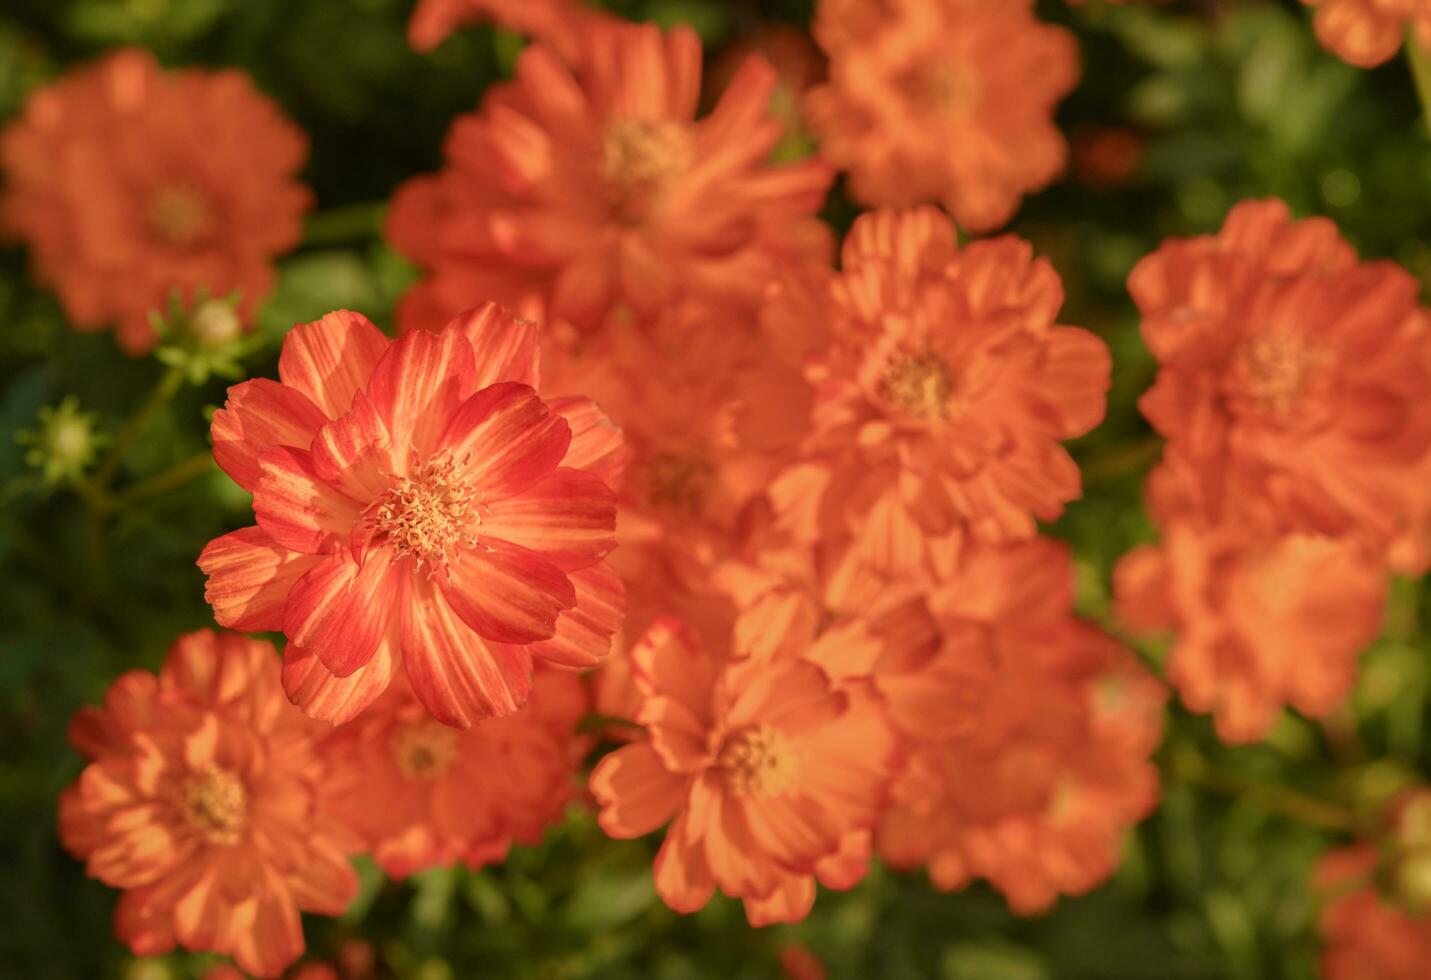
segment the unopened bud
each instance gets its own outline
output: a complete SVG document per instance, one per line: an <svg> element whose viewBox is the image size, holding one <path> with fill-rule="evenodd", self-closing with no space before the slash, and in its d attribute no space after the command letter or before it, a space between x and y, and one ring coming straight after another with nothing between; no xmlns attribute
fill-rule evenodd
<svg viewBox="0 0 1431 980"><path fill-rule="evenodd" d="M203 349L213 349L227 345L239 337L242 332L242 324L236 309L231 302L221 299L209 299L199 304L189 318L189 329L197 346Z"/></svg>
<svg viewBox="0 0 1431 980"><path fill-rule="evenodd" d="M50 486L80 477L94 461L97 451L106 440L95 428L95 418L92 414L80 412L76 398L67 397L59 405L42 407L37 414L38 428L17 433L17 440L30 448L25 457L27 464L41 469L43 481Z"/></svg>

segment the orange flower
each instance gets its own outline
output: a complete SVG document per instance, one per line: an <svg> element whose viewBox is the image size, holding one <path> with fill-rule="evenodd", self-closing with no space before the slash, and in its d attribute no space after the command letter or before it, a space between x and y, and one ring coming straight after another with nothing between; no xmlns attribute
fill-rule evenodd
<svg viewBox="0 0 1431 980"><path fill-rule="evenodd" d="M834 330L825 355L811 366L816 388L813 435L804 460L790 467L772 487L771 495L787 526L803 542L853 540L863 560L884 574L910 575L924 566L949 570L966 535L991 543L1032 537L1037 519L1052 520L1080 493L1079 472L1060 441L1086 433L1102 420L1111 368L1107 346L1088 331L1055 324L1063 294L1057 274L1046 260L1034 259L1030 245L1012 237L978 242L957 251L952 227L939 210L927 208L904 212L881 211L858 218L845 243L842 270L830 290L825 316Z"/></svg>
<svg viewBox="0 0 1431 980"><path fill-rule="evenodd" d="M931 593L928 602L943 638L940 650L912 671L908 660L888 659L874 670L895 719L912 737L909 764L894 786L893 800L876 834L876 850L890 866L907 869L926 864L935 887L952 891L978 876L989 880L1021 915L1046 909L1058 894L1079 894L1100 884L1117 866L1123 834L1156 804L1159 779L1149 757L1159 741L1163 698L1160 685L1116 642L1070 615L1073 571L1065 548L1043 539L1009 547L980 549ZM953 696L922 691L921 668L927 686L943 675L958 682Z"/></svg>
<svg viewBox="0 0 1431 980"><path fill-rule="evenodd" d="M1262 540L1230 527L1200 528L1185 521L1166 526L1161 544L1140 547L1123 558L1115 576L1121 618L1134 629L1175 631L1177 635L1166 673L1190 710L1214 713L1219 736L1227 742L1247 742L1265 737L1286 704L1313 718L1324 717L1344 701L1354 684L1358 655L1378 634L1388 581L1383 564L1346 543L1302 534Z"/></svg>
<svg viewBox="0 0 1431 980"><path fill-rule="evenodd" d="M823 155L840 169L848 170L853 196L869 206L905 206L934 201L942 202L962 227L987 232L1008 222L1025 194L1048 186L1064 168L1068 147L1052 120L1055 104L1075 86L1079 72L1077 47L1072 33L1036 20L1032 0L821 0L814 28L816 39L830 57L830 81L807 94L806 116L821 141Z"/></svg>
<svg viewBox="0 0 1431 980"><path fill-rule="evenodd" d="M348 832L334 823L320 795L329 770L316 746L323 731L284 700L275 650L266 642L204 630L179 638L158 677L140 671L125 675L110 690L103 708L83 710L72 725L71 740L92 761L60 800L60 835L68 850L86 861L89 874L124 892L116 910L116 933L139 955L158 955L180 946L232 955L247 973L275 977L304 951L299 911L340 915L356 892L357 879L344 856Z"/></svg>
<svg viewBox="0 0 1431 980"><path fill-rule="evenodd" d="M559 821L573 795L577 724L587 710L588 696L580 678L572 673L547 668L537 672L527 706L511 717L492 719L463 732L437 723L411 693L396 685L359 719L339 728L326 743L336 774L331 784L332 808L363 837L365 848L388 875L400 878L431 867L462 861L474 868L503 858L512 843L537 844L546 828Z"/></svg>
<svg viewBox="0 0 1431 980"><path fill-rule="evenodd" d="M1386 62L1399 52L1408 27L1414 28L1417 42L1424 47L1431 44L1431 3L1426 0L1302 0L1316 7L1315 32L1322 45L1350 64L1364 68L1370 68Z"/></svg>
<svg viewBox="0 0 1431 980"><path fill-rule="evenodd" d="M285 974L286 980L341 980L338 971L330 964L318 962L310 962L297 967ZM247 980L247 976L244 972L229 964L220 964L205 971L202 980Z"/></svg>
<svg viewBox="0 0 1431 980"><path fill-rule="evenodd" d="M198 560L209 577L207 594L219 623L245 630L283 630L288 638L283 682L291 698L313 716L337 722L351 719L383 692L401 660L417 697L442 723L466 728L484 717L511 714L526 700L534 656L577 668L596 664L621 620L622 585L602 559L614 545L615 497L604 481L621 451L620 432L589 402L572 398L549 404L536 393L536 326L489 305L456 319L440 333L414 332L391 344L366 318L344 311L295 328L286 337L278 368L282 383L261 379L235 386L213 424L216 461L253 495L257 524L212 541Z"/></svg>
<svg viewBox="0 0 1431 980"><path fill-rule="evenodd" d="M116 324L121 347L139 354L155 343L149 313L166 309L173 290L190 303L201 290L212 297L238 290L241 314L247 321L272 286L272 258L296 245L313 195L293 178L306 159L306 137L238 70L164 72L147 52L128 48L70 74L31 96L21 117L6 128L0 142L5 181L0 200L0 231L29 244L36 279L56 289L69 319L82 331Z"/></svg>
<svg viewBox="0 0 1431 980"><path fill-rule="evenodd" d="M395 245L424 268L427 277L402 300L397 316L404 329L434 327L480 300L494 298L536 319L594 329L611 310L629 309L647 316L684 294L754 305L775 259L820 246L823 234L809 235L832 175L826 165L813 161L773 167L765 159L781 137L781 124L767 113L777 74L761 57L750 57L711 114L696 121L702 54L697 35L683 27L664 35L654 26L601 21L586 28L580 58L564 60L551 46L538 42L521 54L513 83L492 88L478 112L457 121L448 137L445 171L406 183L393 200L388 230Z"/></svg>
<svg viewBox="0 0 1431 980"><path fill-rule="evenodd" d="M1431 449L1431 332L1414 277L1390 262L1360 263L1326 219L1292 221L1284 203L1267 201L1239 203L1218 235L1166 242L1134 269L1128 285L1143 314L1142 336L1162 367L1139 407L1169 445L1150 487L1153 507L1164 522L1188 510L1209 522L1352 538L1381 553L1418 523L1426 509L1426 492L1414 479Z"/></svg>
<svg viewBox="0 0 1431 980"><path fill-rule="evenodd" d="M510 30L531 35L561 46L565 50L578 43L580 18L597 15L579 11L574 0L419 0L408 25L408 38L412 47L420 51L427 51L436 47L456 30L471 23L490 21Z"/></svg>
<svg viewBox="0 0 1431 980"><path fill-rule="evenodd" d="M1431 957L1431 791L1418 787L1402 793L1388 809L1384 838L1376 843L1360 843L1331 852L1319 861L1313 876L1314 887L1325 900L1318 925L1324 946L1320 971L1325 980L1422 980Z"/></svg>
<svg viewBox="0 0 1431 980"><path fill-rule="evenodd" d="M659 620L633 652L635 679L643 701L638 717L649 737L605 756L592 773L590 786L601 808L599 823L613 838L639 837L672 820L655 863L656 889L670 907L686 914L704 906L716 889L743 900L752 925L802 920L814 901L816 876L829 887L849 888L862 876L869 854L869 829L878 818L897 753L894 736L871 689L857 681L837 688L819 668L800 655L817 641L810 631L793 629L783 637L763 637L781 655L724 657L706 649L677 620Z"/></svg>

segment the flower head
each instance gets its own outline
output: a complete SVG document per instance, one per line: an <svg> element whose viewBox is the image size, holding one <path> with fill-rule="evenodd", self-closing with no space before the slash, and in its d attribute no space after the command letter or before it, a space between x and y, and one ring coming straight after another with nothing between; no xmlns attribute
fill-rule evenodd
<svg viewBox="0 0 1431 980"><path fill-rule="evenodd" d="M1358 656L1379 631L1388 581L1384 564L1351 544L1309 535L1293 534L1267 539L1230 527L1203 528L1184 521L1165 527L1161 544L1140 547L1123 558L1116 575L1120 614L1129 627L1178 633L1167 667L1168 675L1191 710L1214 713L1219 736L1232 743L1264 738L1286 704L1313 718L1326 716L1347 698L1355 678Z"/></svg>
<svg viewBox="0 0 1431 980"><path fill-rule="evenodd" d="M1143 314L1142 335L1161 366L1155 382L1139 403L1143 413L1169 444L1150 485L1152 507L1164 523L1184 513L1208 523L1247 525L1270 533L1303 532L1350 539L1382 552L1424 518L1428 495L1416 479L1431 449L1431 404L1422 396L1431 386L1431 321L1417 302L1418 285L1412 276L1389 262L1360 263L1326 219L1293 221L1280 201L1239 203L1216 236L1169 241L1135 268L1128 285Z"/></svg>
<svg viewBox="0 0 1431 980"><path fill-rule="evenodd" d="M1350 64L1364 68L1371 68L1386 62L1399 52L1409 26L1414 29L1417 42L1424 46L1431 44L1431 4L1423 0L1302 0L1316 7L1315 32L1322 45Z"/></svg>
<svg viewBox="0 0 1431 980"><path fill-rule="evenodd" d="M614 838L637 837L672 822L655 864L656 888L669 907L690 913L705 905L715 890L743 899L752 925L803 919L813 903L816 877L831 887L848 888L862 876L869 855L870 829L877 820L897 757L895 737L873 692L857 681L840 687L803 655L816 640L811 631L793 627L783 638L765 637L777 654L728 656L706 649L677 620L659 620L631 654L641 706L637 716L648 736L605 757L591 775L591 789L601 807L599 823Z"/></svg>
<svg viewBox="0 0 1431 980"><path fill-rule="evenodd" d="M1056 103L1073 88L1078 76L1078 53L1071 33L1036 20L1032 0L821 0L814 31L830 60L829 81L807 95L806 116L820 140L822 155L849 174L853 195L869 206L899 206L943 202L960 225L974 231L989 231L1009 221L1025 193L1043 188L1063 171L1068 149L1052 118Z"/></svg>
<svg viewBox="0 0 1431 980"><path fill-rule="evenodd" d="M283 699L277 655L269 643L203 630L178 639L158 677L141 671L122 676L110 689L103 708L83 710L72 723L71 742L92 761L60 800L60 832L67 849L86 861L89 874L124 892L116 911L116 932L137 954L155 955L179 946L231 954L248 973L274 977L304 951L299 911L339 915L356 892L357 879L344 856L349 833L331 817L323 795L329 769L317 747L323 731Z"/></svg>
<svg viewBox="0 0 1431 980"><path fill-rule="evenodd" d="M446 146L447 167L437 176L418 178L399 190L391 211L388 231L396 246L423 267L427 277L404 298L397 315L403 328L433 328L480 300L493 298L545 322L566 321L583 330L595 329L613 309L649 315L684 294L754 304L775 258L809 251L808 231L832 176L818 161L775 166L765 160L780 138L782 126L767 111L777 75L758 55L749 58L710 115L696 120L702 53L696 34L682 27L665 35L655 26L600 21L588 26L577 54L564 54L540 41L522 53L513 83L492 89L477 112L455 123Z"/></svg>
<svg viewBox="0 0 1431 980"><path fill-rule="evenodd" d="M396 685L360 718L339 728L325 744L338 775L331 784L331 805L360 836L379 867L394 878L459 861L474 867L503 858L512 843L537 844L546 828L559 820L573 795L578 725L589 701L583 682L573 673L552 669L538 670L527 706L510 717L489 719L465 731L439 724L403 685Z"/></svg>
<svg viewBox="0 0 1431 980"><path fill-rule="evenodd" d="M293 329L285 340L277 382L261 379L235 386L213 424L216 461L253 496L257 525L212 541L198 561L209 577L207 594L220 623L242 629L282 629L288 636L283 683L291 698L314 717L348 721L383 692L401 662L419 700L444 724L466 727L486 716L511 714L527 699L533 656L572 666L590 666L604 653L622 615L622 585L602 560L614 545L616 499L602 478L621 451L620 432L588 401L571 398L548 404L536 392L535 326L490 305L455 320L439 333L417 332L391 343L365 318L345 311Z"/></svg>
<svg viewBox="0 0 1431 980"><path fill-rule="evenodd" d="M0 135L0 163L6 179L0 199L0 231L29 245L35 276L58 292L70 321L85 331L115 324L120 344L133 354L146 350L155 342L149 314L164 310L175 292L187 303L199 295L241 294L240 311L246 321L271 287L273 257L297 244L312 194L293 178L306 158L306 137L238 70L166 72L144 51L129 48L70 74L31 96L22 115Z"/></svg>
<svg viewBox="0 0 1431 980"><path fill-rule="evenodd" d="M17 441L29 447L25 454L26 463L40 470L43 481L48 487L79 479L95 461L98 452L108 441L107 436L96 430L96 415L80 410L78 400L70 395L55 406L42 406L38 412L38 429L16 432Z"/></svg>
<svg viewBox="0 0 1431 980"><path fill-rule="evenodd" d="M1034 258L1030 245L1014 238L988 239L957 250L952 227L939 211L928 208L905 212L880 211L857 219L844 246L842 270L830 287L824 306L832 337L809 371L816 386L812 434L803 460L790 467L772 487L772 497L787 525L805 542L853 539L864 561L887 574L908 574L931 564L947 570L966 536L993 543L1030 538L1038 520L1053 520L1080 491L1078 469L1060 442L1089 431L1102 419L1111 367L1107 346L1092 333L1056 323L1063 289L1049 262ZM806 330L796 322L788 329L798 337Z"/></svg>

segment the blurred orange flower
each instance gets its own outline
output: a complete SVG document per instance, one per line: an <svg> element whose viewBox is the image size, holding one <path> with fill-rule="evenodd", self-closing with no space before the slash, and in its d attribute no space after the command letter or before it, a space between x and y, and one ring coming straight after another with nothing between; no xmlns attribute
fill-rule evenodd
<svg viewBox="0 0 1431 980"><path fill-rule="evenodd" d="M351 719L383 692L401 661L418 699L443 723L464 728L485 717L514 713L528 696L533 656L581 668L597 663L619 624L624 601L620 582L602 560L614 545L616 498L604 481L621 435L590 403L575 398L548 405L534 390L538 356L535 325L490 305L453 320L441 333L417 331L391 343L363 316L342 311L294 329L285 338L277 382L261 378L234 387L212 423L216 460L253 497L257 525L215 539L198 559L209 578L207 594L219 623L247 630L283 630L288 638L283 682L291 698L313 716L337 722Z"/></svg>
<svg viewBox="0 0 1431 980"><path fill-rule="evenodd" d="M330 784L333 811L356 829L380 869L397 879L425 869L461 861L474 868L504 858L512 843L537 844L546 828L559 821L574 793L578 726L590 700L582 680L575 674L545 667L536 672L528 705L511 717L491 719L464 732L437 723L404 685L396 685L360 718L339 728L325 744L335 774Z"/></svg>
<svg viewBox="0 0 1431 980"><path fill-rule="evenodd" d="M906 206L928 202L942 202L962 227L978 233L1007 224L1025 194L1048 186L1064 169L1068 147L1052 119L1057 102L1075 87L1079 72L1079 56L1073 34L1035 19L1032 0L821 0L813 32L830 59L829 82L809 92L805 111L826 159L849 174L852 194L869 206Z"/></svg>
<svg viewBox="0 0 1431 980"><path fill-rule="evenodd" d="M1166 670L1190 710L1214 713L1218 735L1227 742L1247 742L1265 737L1286 704L1313 718L1324 717L1344 701L1354 684L1359 654L1379 633L1388 580L1384 564L1350 544L1304 534L1260 539L1234 527L1200 528L1185 521L1164 527L1162 544L1140 547L1122 558L1115 575L1120 618L1133 629L1178 633Z"/></svg>
<svg viewBox="0 0 1431 980"><path fill-rule="evenodd" d="M491 89L477 112L455 122L446 144L446 170L405 183L393 200L387 229L394 244L423 268L426 277L403 298L397 314L402 328L435 328L475 302L493 298L543 322L566 321L583 330L595 329L613 310L649 315L681 296L700 296L753 306L776 258L822 249L827 236L815 218L833 174L819 161L774 166L766 161L783 128L768 110L777 74L762 57L749 57L710 115L695 120L701 77L701 45L693 31L602 21L586 28L580 57L569 59L540 41L522 53L514 82Z"/></svg>
<svg viewBox="0 0 1431 980"><path fill-rule="evenodd" d="M1416 41L1424 47L1431 46L1431 3L1426 0L1302 0L1316 7L1315 32L1322 45L1350 64L1364 68L1374 67L1394 57L1400 50L1408 27L1414 28Z"/></svg>
<svg viewBox="0 0 1431 980"><path fill-rule="evenodd" d="M590 786L601 808L599 823L614 838L636 838L672 821L655 863L656 889L676 911L692 912L704 906L716 889L743 900L752 925L803 920L814 902L816 876L829 887L848 888L863 875L869 852L869 829L877 821L897 756L895 737L872 690L860 681L838 686L802 654L816 641L812 631L792 627L786 635L762 637L777 656L725 656L701 647L692 633L674 619L659 620L632 653L635 681L643 701L637 719L646 729L648 738L611 752L593 770Z"/></svg>
<svg viewBox="0 0 1431 980"><path fill-rule="evenodd" d="M299 912L340 915L356 892L357 880L345 857L349 832L336 823L321 794L329 772L317 746L324 731L284 700L276 651L266 642L205 630L183 636L175 643L159 676L130 672L113 685L102 708L82 710L71 727L71 742L92 761L60 800L60 836L68 850L86 861L89 874L124 892L116 910L116 933L139 955L158 955L180 946L232 955L247 973L276 977L305 949Z"/></svg>
<svg viewBox="0 0 1431 980"><path fill-rule="evenodd" d="M1128 286L1143 314L1142 335L1161 368L1155 382L1139 403L1143 413L1169 444L1150 485L1151 505L1163 523L1186 511L1208 521L1353 539L1382 554L1424 519L1429 494L1415 477L1424 469L1431 442L1431 322L1418 303L1419 285L1413 276L1390 262L1360 263L1327 219L1294 220L1279 200L1239 203L1218 235L1168 241L1133 270Z"/></svg>
<svg viewBox="0 0 1431 980"><path fill-rule="evenodd" d="M148 52L127 48L69 74L31 96L22 115L0 134L0 163L6 177L0 195L0 232L29 244L35 277L57 291L70 321L79 329L94 330L113 324L124 350L141 354L155 342L150 313L165 310L174 290L188 303L201 291L212 297L239 291L239 309L246 322L272 287L274 257L298 244L313 195L293 178L307 156L307 139L239 70L164 72Z"/></svg>
<svg viewBox="0 0 1431 980"><path fill-rule="evenodd" d="M1053 520L1080 492L1079 470L1060 442L1092 430L1103 417L1112 361L1104 341L1084 330L1055 323L1064 296L1057 273L1024 242L1011 237L976 242L959 251L950 223L940 210L925 208L905 212L883 211L860 216L844 244L843 267L829 291L823 318L831 324L832 337L808 373L816 386L814 429L803 458L773 484L771 496L787 527L803 542L853 540L862 560L886 575L914 575L925 566L950 569L967 534L990 543L1033 537L1037 520ZM808 328L791 322L789 333L801 336Z"/></svg>
<svg viewBox="0 0 1431 980"><path fill-rule="evenodd" d="M413 48L422 51L432 50L457 29L472 23L491 21L507 29L537 37L568 50L577 43L583 16L596 16L577 9L580 3L573 0L419 0L408 24L408 39Z"/></svg>

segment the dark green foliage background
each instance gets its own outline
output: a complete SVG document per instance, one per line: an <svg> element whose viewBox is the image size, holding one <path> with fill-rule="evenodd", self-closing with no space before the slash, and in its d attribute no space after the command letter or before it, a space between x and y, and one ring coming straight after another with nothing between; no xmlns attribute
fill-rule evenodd
<svg viewBox="0 0 1431 980"><path fill-rule="evenodd" d="M696 917L676 917L653 896L648 869L655 842L606 842L587 815L576 813L543 844L481 873L437 871L394 885L364 866L365 893L345 919L307 923L311 955L329 956L346 935L371 940L392 975L437 980L452 977L776 977L776 952L794 940L809 945L838 977L967 980L1302 978L1315 976L1314 901L1305 884L1310 863L1335 837L1298 821L1264 791L1221 793L1186 781L1206 762L1233 784L1273 784L1355 805L1425 767L1427 671L1421 583L1397 584L1384 637L1368 655L1352 708L1325 727L1289 716L1265 746L1221 748L1205 720L1170 710L1164 806L1131 838L1124 867L1104 889L1033 920L1016 920L988 888L940 896L921 879L877 870L851 894L823 894L808 923L758 932L746 928L738 905L719 899ZM1013 227L1054 260L1069 289L1065 320L1095 328L1116 352L1108 423L1077 446L1088 492L1051 531L1075 544L1084 613L1107 622L1109 575L1117 556L1151 533L1140 507L1140 481L1157 450L1135 407L1153 372L1122 284L1133 263L1163 237L1213 230L1236 199L1279 194L1300 213L1332 216L1366 256L1396 258L1423 278L1431 274L1431 147L1404 61L1368 73L1349 68L1315 45L1308 10L1292 0L1070 7L1046 0L1039 13L1078 31L1086 77L1059 113L1063 128L1128 125L1147 137L1147 155L1132 182L1111 193L1066 182L1028 201ZM114 431L163 372L159 363L122 357L109 336L70 332L54 299L28 282L23 251L11 247L0 258L0 976L17 978L194 977L212 958L178 956L140 964L110 938L113 897L57 845L53 801L81 764L63 740L67 719L126 669L156 666L176 633L211 624L194 558L207 539L248 521L248 499L216 471L103 520L73 492L39 490L11 433L34 426L37 409L72 394ZM32 88L115 44L145 44L169 64L241 65L312 135L309 180L321 208L303 247L286 259L260 326L268 344L244 365L251 375L272 375L283 330L337 307L361 309L383 325L413 272L381 242L376 207L407 176L435 168L448 121L474 106L487 83L509 72L520 41L484 27L466 30L427 57L409 51L403 33L412 0L5 0L0 7L0 120L14 115ZM624 0L607 4L627 16L696 24L713 53L765 20L808 21L810 0ZM127 454L119 485L132 485L206 449L205 410L223 402L223 380L185 389ZM843 228L856 210L837 193L827 212Z"/></svg>

